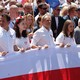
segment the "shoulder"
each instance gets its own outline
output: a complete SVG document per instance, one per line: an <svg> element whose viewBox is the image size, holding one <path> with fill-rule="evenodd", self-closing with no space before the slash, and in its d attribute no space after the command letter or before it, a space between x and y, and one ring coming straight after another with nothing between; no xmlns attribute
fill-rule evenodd
<svg viewBox="0 0 80 80"><path fill-rule="evenodd" d="M62 31L58 36L57 38L64 38L64 35Z"/></svg>
<svg viewBox="0 0 80 80"><path fill-rule="evenodd" d="M37 30L34 34L36 34L39 33L37 34L41 33L39 34L43 33L43 28L41 26L41 28Z"/></svg>
<svg viewBox="0 0 80 80"><path fill-rule="evenodd" d="M74 33L78 33L79 32L80 34L80 28L78 26L74 29Z"/></svg>

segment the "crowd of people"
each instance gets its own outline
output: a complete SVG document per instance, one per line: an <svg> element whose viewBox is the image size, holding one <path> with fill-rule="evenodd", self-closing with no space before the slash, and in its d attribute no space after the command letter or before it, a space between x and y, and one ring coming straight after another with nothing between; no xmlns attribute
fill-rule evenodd
<svg viewBox="0 0 80 80"><path fill-rule="evenodd" d="M5 56L5 55L14 51L18 51L25 52L27 50L34 49L36 48L40 50L41 49L46 49L46 48L58 46L62 48L67 47L75 46L79 44L80 44L80 4L78 0L66 0L66 2L55 7L56 8L51 8L49 4L45 1L47 0L36 0L36 1L35 5L34 2L35 0L31 1L29 0L25 3L24 4L19 2L16 0L1 0L0 3L0 55Z"/></svg>

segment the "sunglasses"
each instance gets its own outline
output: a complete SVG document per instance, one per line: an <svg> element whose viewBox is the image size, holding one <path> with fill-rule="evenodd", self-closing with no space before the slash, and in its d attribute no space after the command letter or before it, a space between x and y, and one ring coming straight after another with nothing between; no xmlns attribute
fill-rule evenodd
<svg viewBox="0 0 80 80"><path fill-rule="evenodd" d="M46 10L48 8L42 8L40 9Z"/></svg>

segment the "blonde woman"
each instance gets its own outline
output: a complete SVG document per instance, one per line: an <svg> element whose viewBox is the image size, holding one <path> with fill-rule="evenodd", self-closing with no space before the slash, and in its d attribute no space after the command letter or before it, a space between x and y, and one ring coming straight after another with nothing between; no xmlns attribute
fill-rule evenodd
<svg viewBox="0 0 80 80"><path fill-rule="evenodd" d="M34 19L33 15L29 14L27 14L26 16L25 14L26 26L26 30L28 35L30 39L30 41L32 36L33 36L34 24Z"/></svg>

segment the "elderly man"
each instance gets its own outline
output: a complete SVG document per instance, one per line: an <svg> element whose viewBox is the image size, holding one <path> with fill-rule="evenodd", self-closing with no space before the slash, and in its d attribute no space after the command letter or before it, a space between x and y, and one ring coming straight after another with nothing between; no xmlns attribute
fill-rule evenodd
<svg viewBox="0 0 80 80"><path fill-rule="evenodd" d="M31 44L31 46L39 46L43 47L44 45L48 45L48 47L53 47L54 45L53 41L54 43L53 39L54 41L53 36L51 29L50 30L51 24L51 17L49 13L46 13L42 18L42 27L34 33L33 38Z"/></svg>

